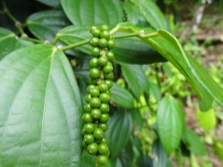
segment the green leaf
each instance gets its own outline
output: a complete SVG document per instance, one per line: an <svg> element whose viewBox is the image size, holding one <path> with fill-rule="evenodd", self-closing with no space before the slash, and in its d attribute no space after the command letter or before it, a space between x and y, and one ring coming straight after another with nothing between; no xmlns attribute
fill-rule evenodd
<svg viewBox="0 0 223 167"><path fill-rule="evenodd" d="M141 16L140 9L139 11L138 7L129 1L125 1L123 5L124 8L126 12L127 18L128 21L135 25L138 23Z"/></svg>
<svg viewBox="0 0 223 167"><path fill-rule="evenodd" d="M157 123L158 133L162 144L167 153L169 154L173 151L179 146L181 138L183 126L183 117L181 107L178 102L177 100L170 96L165 96L161 101L159 104L158 110L157 113Z"/></svg>
<svg viewBox="0 0 223 167"><path fill-rule="evenodd" d="M19 48L19 43L17 39L16 40L16 35L12 32L3 28L0 27L0 60L3 59L6 55L15 50Z"/></svg>
<svg viewBox="0 0 223 167"><path fill-rule="evenodd" d="M115 56L115 60L119 62L134 64L149 64L159 62L164 62L167 60L156 51L148 45L139 39L135 37L133 37L129 38L115 39L116 46L111 50L114 52Z"/></svg>
<svg viewBox="0 0 223 167"><path fill-rule="evenodd" d="M213 108L207 111L208 112L204 112L198 111L197 113L197 117L199 124L199 126L208 131L212 129L216 126L216 119L215 114Z"/></svg>
<svg viewBox="0 0 223 167"><path fill-rule="evenodd" d="M188 128L186 128L183 135L183 139L184 143L188 145L189 150L195 154L200 156L204 156L206 153L203 143L202 143L196 133L191 130Z"/></svg>
<svg viewBox="0 0 223 167"><path fill-rule="evenodd" d="M158 85L151 81L147 81L149 82L149 94L152 95L158 102L161 98L161 93L159 88Z"/></svg>
<svg viewBox="0 0 223 167"><path fill-rule="evenodd" d="M38 38L44 41L47 40L52 42L57 32L61 29L67 25L67 22L65 14L60 10L46 10L48 11L43 11L36 13L32 15L28 18L27 23L29 30Z"/></svg>
<svg viewBox="0 0 223 167"><path fill-rule="evenodd" d="M109 123L109 128L107 132L106 133L107 138L108 136L108 141L109 147L111 154L111 158L113 158L117 156L126 145L127 144L131 133L132 133L133 127L132 119L130 114L125 112L119 111L117 111L112 115L110 120Z"/></svg>
<svg viewBox="0 0 223 167"><path fill-rule="evenodd" d="M57 33L57 38L61 41L69 45L80 42L87 39L89 39L93 36L90 34L89 27L87 26L68 26ZM83 45L77 48L76 50L79 50L85 53L90 54L91 48L92 47L88 44L89 45Z"/></svg>
<svg viewBox="0 0 223 167"><path fill-rule="evenodd" d="M36 166L40 167L47 166L60 166L69 167L76 166L80 159L82 138L81 133L82 124L81 117L83 113L83 107L78 87L71 67L67 59L62 51L50 45L41 44L20 49L8 55L0 64L0 114L0 166Z"/></svg>
<svg viewBox="0 0 223 167"><path fill-rule="evenodd" d="M127 108L133 108L134 106L134 99L132 95L129 91L114 83L113 82L113 87L111 89L111 100L120 105Z"/></svg>
<svg viewBox="0 0 223 167"><path fill-rule="evenodd" d="M71 0L61 0L61 3L64 10L67 16L71 22L75 25L86 25L90 26L95 25L100 25L104 24L111 25L115 25L122 21L123 17L123 13L120 1L114 0L105 1L103 0Z"/></svg>
<svg viewBox="0 0 223 167"><path fill-rule="evenodd" d="M158 6L155 4L153 0L130 0L133 2L138 6L141 12L145 17L149 24L155 29L160 29L158 28L167 29L167 22L163 14L160 10Z"/></svg>
<svg viewBox="0 0 223 167"><path fill-rule="evenodd" d="M48 6L53 7L58 7L60 4L60 0L36 0Z"/></svg>
<svg viewBox="0 0 223 167"><path fill-rule="evenodd" d="M162 146L162 145L159 140L156 140L153 144L152 148L152 152L154 156L153 161L153 167L167 167L168 158L164 149Z"/></svg>
<svg viewBox="0 0 223 167"><path fill-rule="evenodd" d="M142 29L148 34L150 33L154 33L158 36L151 38L143 39L143 41L150 45L175 66L187 79L198 95L200 100L200 111L206 111L212 107L213 99L223 106L223 91L221 87L211 78L201 65L196 62L190 55L185 52L180 44L174 36L167 32L163 30L159 30L156 32L152 30L147 28L148 29ZM118 25L117 24L117 28L121 30L126 31L138 32L142 30L141 28L136 27L129 23L122 23Z"/></svg>

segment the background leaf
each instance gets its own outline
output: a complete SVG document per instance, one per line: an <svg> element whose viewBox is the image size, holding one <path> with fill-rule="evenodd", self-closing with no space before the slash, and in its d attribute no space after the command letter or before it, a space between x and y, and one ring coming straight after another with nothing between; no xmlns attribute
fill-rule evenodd
<svg viewBox="0 0 223 167"><path fill-rule="evenodd" d="M108 142L111 154L111 158L113 158L117 156L125 146L127 143L129 139L131 133L133 129L133 125L131 115L128 113L120 111L116 111L111 117L111 118L109 122L109 127L110 127L106 133L106 137L108 137Z"/></svg>
<svg viewBox="0 0 223 167"><path fill-rule="evenodd" d="M182 133L183 125L183 117L181 108L177 101L172 97L170 96L165 96L161 101L159 104L159 106L157 112L157 127L159 136L162 144L168 154L175 150L179 145L180 143Z"/></svg>
<svg viewBox="0 0 223 167"><path fill-rule="evenodd" d="M0 166L52 166L76 166L80 159L82 138L81 133L82 123L81 118L83 111L83 107L78 87L69 63L63 52L49 45L42 44L20 49L8 55L0 64L0 112Z"/></svg>
<svg viewBox="0 0 223 167"><path fill-rule="evenodd" d="M52 42L57 32L68 24L66 17L63 12L64 11L58 10L46 10L48 11L43 11L36 13L32 15L28 18L27 23L29 30L38 38L44 41L47 40Z"/></svg>
<svg viewBox="0 0 223 167"><path fill-rule="evenodd" d="M149 24L155 29L160 29L158 28L167 29L167 22L163 14L160 10L158 6L155 4L153 0L130 0L133 2L138 6L141 12L145 17Z"/></svg>
<svg viewBox="0 0 223 167"><path fill-rule="evenodd" d="M196 133L189 129L190 128L185 128L185 130L183 136L183 140L185 144L187 144L188 147L190 151L197 155L204 156L206 153L203 143L202 143Z"/></svg>
<svg viewBox="0 0 223 167"><path fill-rule="evenodd" d="M123 13L120 2L121 1L113 0L106 1L102 0L71 0L61 0L61 3L64 10L67 16L74 25L86 25L90 26L95 25L100 25L104 24L111 25L115 25L122 21L123 17Z"/></svg>
<svg viewBox="0 0 223 167"><path fill-rule="evenodd" d="M6 29L0 27L0 60L4 58L6 55L15 50L19 48L19 43L17 39L16 40L16 35L12 32Z"/></svg>
<svg viewBox="0 0 223 167"><path fill-rule="evenodd" d="M113 82L113 87L111 89L111 100L120 105L127 108L133 108L134 106L134 99L132 95L129 91L114 83Z"/></svg>
<svg viewBox="0 0 223 167"><path fill-rule="evenodd" d="M60 4L60 0L36 0L48 6L53 7L58 7Z"/></svg>
<svg viewBox="0 0 223 167"><path fill-rule="evenodd" d="M153 144L152 148L152 152L154 155L153 162L152 160L153 164L153 167L167 167L167 163L168 159L167 155L159 140L156 140Z"/></svg>
<svg viewBox="0 0 223 167"><path fill-rule="evenodd" d="M199 123L199 126L208 131L209 130L213 129L216 125L216 121L217 122L213 108L207 111L208 112L204 112L198 111L197 114L197 119Z"/></svg>
<svg viewBox="0 0 223 167"><path fill-rule="evenodd" d="M131 2L129 1L125 1L123 5L124 8L126 12L127 18L128 21L135 25L139 22L140 17L142 17L140 11L138 7Z"/></svg>

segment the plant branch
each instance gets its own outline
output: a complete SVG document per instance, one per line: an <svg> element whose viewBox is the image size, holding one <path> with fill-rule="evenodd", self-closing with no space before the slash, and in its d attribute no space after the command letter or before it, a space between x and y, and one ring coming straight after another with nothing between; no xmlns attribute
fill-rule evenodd
<svg viewBox="0 0 223 167"><path fill-rule="evenodd" d="M30 38L26 36L25 37L21 37L21 39L22 39L36 43L41 43L41 44L45 42L37 39L31 38Z"/></svg>
<svg viewBox="0 0 223 167"><path fill-rule="evenodd" d="M60 49L63 51L75 48L76 47L86 44L88 44L90 41L90 39L89 39L82 41L74 44L62 47Z"/></svg>
<svg viewBox="0 0 223 167"><path fill-rule="evenodd" d="M115 39L124 38L129 37L138 36L138 32L136 32L132 33L126 34L114 36Z"/></svg>
<svg viewBox="0 0 223 167"><path fill-rule="evenodd" d="M21 35L25 34L23 30L22 25L10 12L8 9L4 0L2 0L2 4L4 9L3 8L3 12L15 23L15 25L18 29L21 34Z"/></svg>
<svg viewBox="0 0 223 167"><path fill-rule="evenodd" d="M52 44L55 45L58 40L58 36L56 34L56 37L54 39Z"/></svg>

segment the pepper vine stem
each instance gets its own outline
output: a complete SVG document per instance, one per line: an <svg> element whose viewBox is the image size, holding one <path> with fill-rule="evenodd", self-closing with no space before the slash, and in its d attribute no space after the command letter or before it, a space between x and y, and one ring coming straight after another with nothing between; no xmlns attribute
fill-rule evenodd
<svg viewBox="0 0 223 167"><path fill-rule="evenodd" d="M138 32L134 32L120 35L114 36L114 39L117 39L131 37L138 37L142 39L150 38L155 37L159 35L157 32L149 34L144 34L140 31ZM66 46L60 47L61 50L64 51L75 48L79 46L81 46L89 43L90 41L90 39L88 39L77 43ZM110 34L112 34L118 31L118 28L114 28L114 29L110 31ZM57 43L58 38L57 35L54 39L53 43L55 46L56 41Z"/></svg>
<svg viewBox="0 0 223 167"><path fill-rule="evenodd" d="M8 9L4 0L2 0L2 4L4 9L3 8L3 13L4 13L14 22L16 27L17 27L21 35L25 34L23 30L22 25L10 12Z"/></svg>
<svg viewBox="0 0 223 167"><path fill-rule="evenodd" d="M27 37L21 37L21 39L22 39L36 43L40 43L41 44L45 42L37 39L31 38L30 38L26 36Z"/></svg>

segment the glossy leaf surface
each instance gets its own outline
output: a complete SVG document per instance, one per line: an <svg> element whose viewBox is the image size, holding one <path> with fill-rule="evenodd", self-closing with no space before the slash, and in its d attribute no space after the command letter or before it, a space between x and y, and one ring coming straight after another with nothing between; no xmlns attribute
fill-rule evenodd
<svg viewBox="0 0 223 167"><path fill-rule="evenodd" d="M57 32L61 29L67 25L66 17L62 11L58 10L49 10L45 11L42 11L34 14L29 17L27 21L28 27L31 32L38 38L44 41L47 40L51 42L52 42Z"/></svg>
<svg viewBox="0 0 223 167"><path fill-rule="evenodd" d="M64 10L67 16L71 22L75 25L86 25L90 26L95 25L101 25L105 24L110 25L115 25L122 21L123 14L120 2L121 1L113 0L106 1L102 0L72 0L61 0L61 3Z"/></svg>
<svg viewBox="0 0 223 167"><path fill-rule="evenodd" d="M167 23L165 18L163 14L153 0L130 0L133 2L138 6L141 12L144 16L150 25L155 29L163 28L161 29L167 29Z"/></svg>
<svg viewBox="0 0 223 167"><path fill-rule="evenodd" d="M132 95L129 91L122 87L114 83L113 82L113 87L111 89L111 100L120 105L127 108L133 108L134 106L134 99Z"/></svg>
<svg viewBox="0 0 223 167"><path fill-rule="evenodd" d="M108 138L109 148L111 152L111 158L118 156L118 155L125 146L127 143L129 139L129 137L133 129L132 117L131 116L129 113L126 113L122 111L118 111L114 114L112 115L110 120L109 121L109 128L107 132L106 131L106 135Z"/></svg>
<svg viewBox="0 0 223 167"><path fill-rule="evenodd" d="M80 94L78 88L73 72L68 61L63 52L49 45L42 44L20 49L10 54L1 61L0 68L0 112L0 146L1 150L0 155L0 166L30 166L34 167L53 166L58 166L67 167L76 166L80 159L82 138L80 133L82 126L81 118L83 111L83 107Z"/></svg>
<svg viewBox="0 0 223 167"><path fill-rule="evenodd" d="M160 142L161 141L156 140L153 144L152 149L152 153L154 154L153 163L153 167L167 167L167 164L168 158L166 153Z"/></svg>
<svg viewBox="0 0 223 167"><path fill-rule="evenodd" d="M203 143L201 142L199 137L195 132L188 128L185 128L185 130L183 136L183 140L186 144L191 152L192 152L197 155L204 156L206 153Z"/></svg>
<svg viewBox="0 0 223 167"><path fill-rule="evenodd" d="M201 65L196 62L190 55L185 52L180 44L174 36L167 32L163 30L159 30L156 32L148 28L143 30L147 33L156 33L156 37L145 39L141 39L145 42L151 46L156 50L164 57L174 65L187 79L198 95L200 100L200 110L206 111L212 107L213 99L223 106L223 91L221 87L211 78ZM142 30L141 28L136 27L129 23L121 23L117 26L119 30L127 31L138 32Z"/></svg>
<svg viewBox="0 0 223 167"><path fill-rule="evenodd" d="M12 32L3 28L0 27L0 60L6 56L8 54L14 50L15 50L19 47L19 43L17 39L16 40L16 35Z"/></svg>
<svg viewBox="0 0 223 167"><path fill-rule="evenodd" d="M159 106L157 112L157 123L158 133L162 144L164 148L168 154L175 150L179 145L180 143L183 127L183 117L181 108L177 101L172 97L170 96L165 96L161 101L159 104Z"/></svg>

